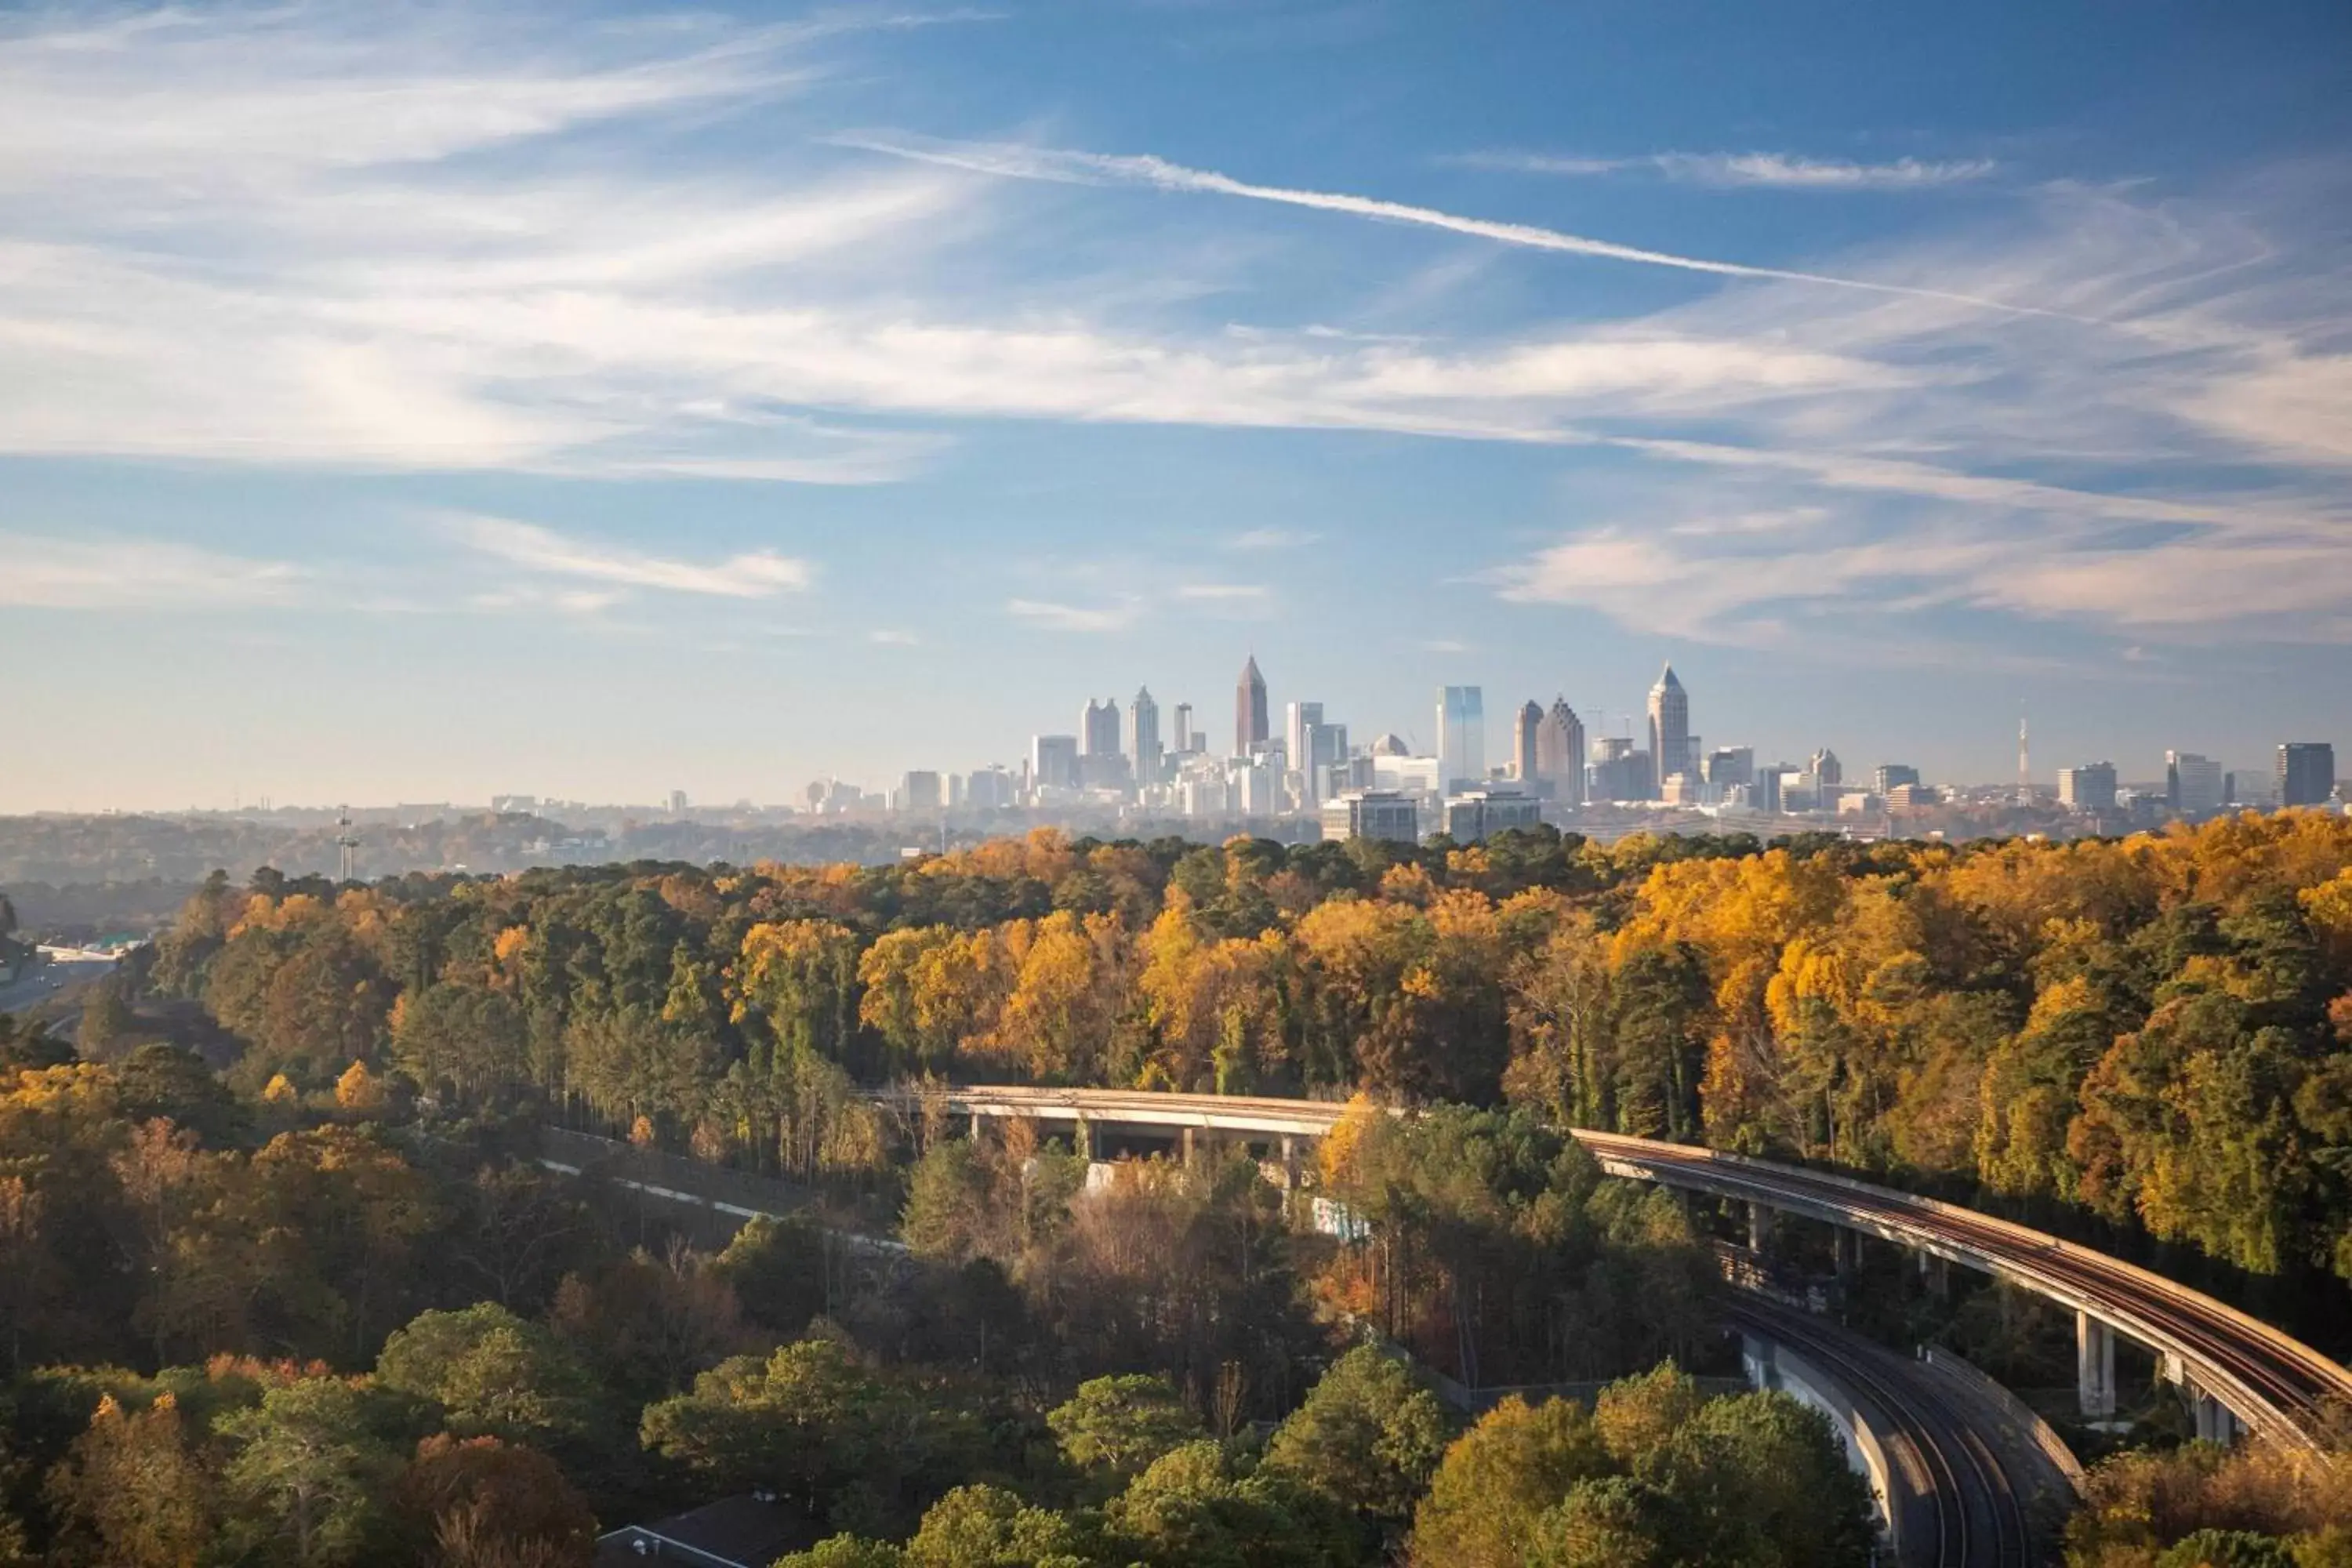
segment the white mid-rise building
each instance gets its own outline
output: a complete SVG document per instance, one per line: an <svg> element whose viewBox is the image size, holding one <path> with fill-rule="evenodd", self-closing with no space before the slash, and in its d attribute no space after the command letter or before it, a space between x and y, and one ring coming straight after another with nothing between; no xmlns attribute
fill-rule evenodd
<svg viewBox="0 0 2352 1568"><path fill-rule="evenodd" d="M1319 813L1324 841L1360 838L1384 839L1411 845L1419 841L1419 812L1415 800L1393 791L1349 792L1322 805Z"/></svg>

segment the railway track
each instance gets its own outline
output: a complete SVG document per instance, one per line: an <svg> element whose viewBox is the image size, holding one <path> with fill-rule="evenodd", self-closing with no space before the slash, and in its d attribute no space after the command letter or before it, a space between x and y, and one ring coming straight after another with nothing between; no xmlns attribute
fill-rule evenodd
<svg viewBox="0 0 2352 1568"><path fill-rule="evenodd" d="M2191 1383L2265 1440L2315 1453L2335 1406L2352 1411L2352 1371L2226 1303L2116 1258L1990 1215L1844 1177L1687 1146L1576 1129L1570 1133L1612 1172L1753 1202L1872 1234L1998 1275L2088 1315L2163 1356L2168 1375ZM968 1086L931 1091L938 1103L958 1113L1158 1130L1195 1129L1226 1136L1265 1139L1321 1136L1349 1113L1347 1106L1332 1101L1020 1086ZM909 1091L890 1097L909 1109L922 1098Z"/></svg>
<svg viewBox="0 0 2352 1568"><path fill-rule="evenodd" d="M1597 1134L1578 1135L1605 1157L1614 1144L1637 1145L1642 1165L1688 1171L1698 1184L1786 1207L1796 1202L1835 1213L1840 1223L1870 1218L1923 1242L1956 1244L2029 1287L2074 1301L2151 1348L2179 1358L2192 1379L2271 1437L2305 1444L2327 1407L2352 1394L2352 1374L2308 1348L2210 1298L2095 1252L1993 1217L1848 1180L1753 1162L1727 1163L1702 1151ZM2277 1418L2264 1422L2265 1405Z"/></svg>
<svg viewBox="0 0 2352 1568"><path fill-rule="evenodd" d="M1926 1549L1906 1541L1902 1557L1918 1568L2031 1568L2036 1561L2034 1534L2020 1487L1967 1415L1954 1408L1948 1397L1893 1353L1809 1316L1755 1302L1739 1301L1726 1310L1729 1320L1749 1331L1798 1351L1878 1411L1910 1451L1936 1521L1934 1541Z"/></svg>

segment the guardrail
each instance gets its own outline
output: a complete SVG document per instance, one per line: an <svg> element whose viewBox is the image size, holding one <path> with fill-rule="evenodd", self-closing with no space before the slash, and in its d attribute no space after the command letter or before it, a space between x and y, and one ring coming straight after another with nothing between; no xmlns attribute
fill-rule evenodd
<svg viewBox="0 0 2352 1568"><path fill-rule="evenodd" d="M1969 1384L1979 1395L1996 1404L2028 1433L2033 1443L2056 1469L2079 1499L2084 1489L2084 1469L2075 1454L2049 1423L2009 1389L1957 1353L1935 1345L1924 1346L1924 1359L1928 1365L1945 1371Z"/></svg>

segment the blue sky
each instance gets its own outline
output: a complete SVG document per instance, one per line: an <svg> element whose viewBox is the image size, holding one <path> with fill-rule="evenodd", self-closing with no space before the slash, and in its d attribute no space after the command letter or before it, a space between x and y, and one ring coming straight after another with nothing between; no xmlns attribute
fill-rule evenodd
<svg viewBox="0 0 2352 1568"><path fill-rule="evenodd" d="M1315 697L1359 733L1428 734L1435 686L1481 683L1489 712L1560 693L1607 731L1671 658L1707 742L1916 763L1941 780L2004 776L2022 702L2042 768L2104 756L2147 778L2171 745L2258 767L2280 738L2352 740L2352 15L2341 5L1644 6L1075 0L1063 4L666 11L376 4L10 11L0 42L0 810L546 795L782 800L820 773L882 785L905 768L1013 761L1033 731L1071 731L1088 694L1192 701L1222 738L1234 669L1255 648L1276 702Z"/></svg>

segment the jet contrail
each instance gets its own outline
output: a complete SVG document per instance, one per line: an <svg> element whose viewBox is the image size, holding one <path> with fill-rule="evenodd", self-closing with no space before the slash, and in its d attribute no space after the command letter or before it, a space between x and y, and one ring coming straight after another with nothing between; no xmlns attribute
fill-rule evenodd
<svg viewBox="0 0 2352 1568"><path fill-rule="evenodd" d="M1214 194L1421 226L1532 248L1730 277L1790 281L1942 301L2010 314L2076 321L2087 318L1962 293L1804 271L1749 265L1640 248L1533 226L1474 218L1378 198L1249 184L1213 171L1194 170L1152 156L1123 156L1003 144L924 142L870 134L833 137L834 143L902 158L1006 177L1066 183L1140 185L1172 191Z"/></svg>

